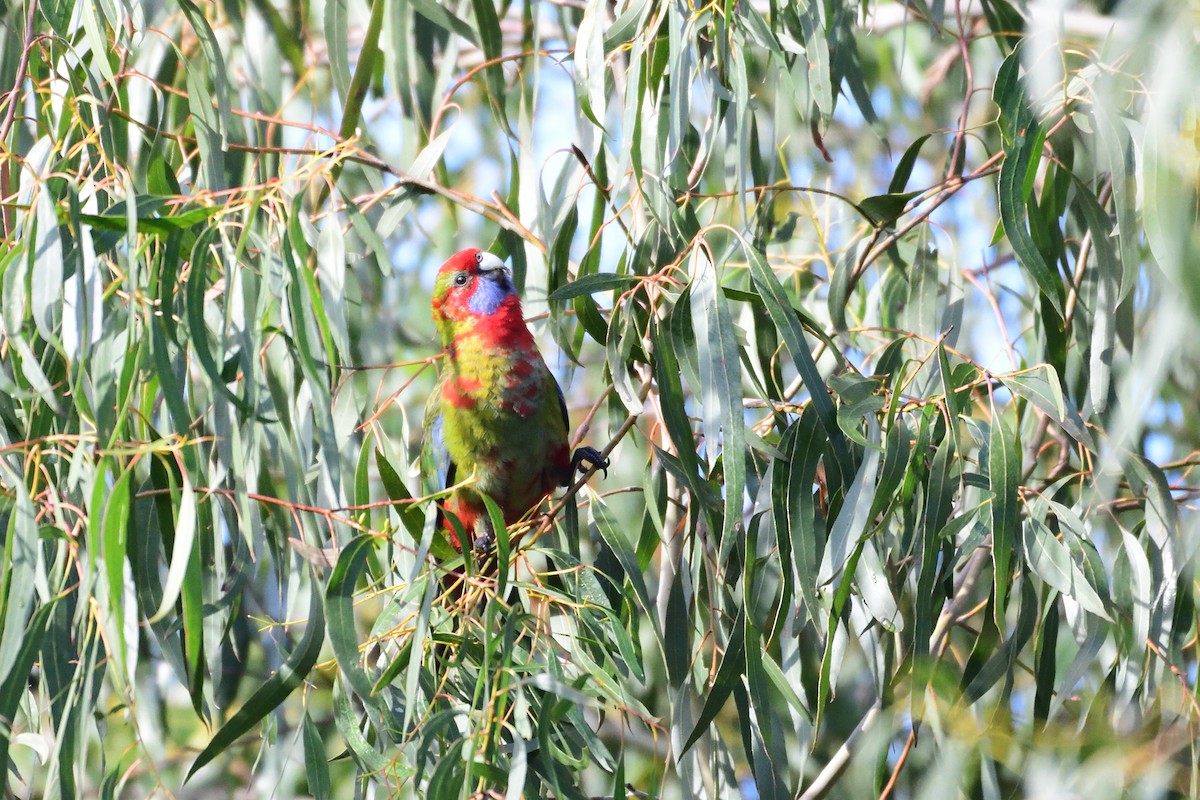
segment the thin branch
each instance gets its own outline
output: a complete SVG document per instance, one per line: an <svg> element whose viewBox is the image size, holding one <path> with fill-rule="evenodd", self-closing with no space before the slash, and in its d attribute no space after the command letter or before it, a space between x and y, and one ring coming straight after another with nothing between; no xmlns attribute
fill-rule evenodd
<svg viewBox="0 0 1200 800"><path fill-rule="evenodd" d="M818 800L824 797L840 777L848 765L852 754L852 750L858 739L876 724L882 711L882 701L876 700L817 777L799 796L798 800Z"/></svg>

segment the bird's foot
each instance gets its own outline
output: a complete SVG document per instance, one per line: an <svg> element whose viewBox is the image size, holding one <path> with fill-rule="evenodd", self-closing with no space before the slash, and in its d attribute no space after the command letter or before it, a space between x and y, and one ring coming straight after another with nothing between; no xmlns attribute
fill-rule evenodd
<svg viewBox="0 0 1200 800"><path fill-rule="evenodd" d="M571 460L571 467L572 473L584 471L588 468L598 469L603 472L605 478L607 478L607 469L610 465L610 461L602 456L599 450L591 447L580 447L575 450Z"/></svg>
<svg viewBox="0 0 1200 800"><path fill-rule="evenodd" d="M480 554L486 554L494 548L497 539L490 516L483 514L476 521L473 539L471 541L471 546L473 551Z"/></svg>

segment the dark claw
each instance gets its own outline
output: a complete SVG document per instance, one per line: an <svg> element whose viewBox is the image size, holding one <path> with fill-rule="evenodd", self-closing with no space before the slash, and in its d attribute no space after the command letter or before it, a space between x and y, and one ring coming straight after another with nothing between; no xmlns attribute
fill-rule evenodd
<svg viewBox="0 0 1200 800"><path fill-rule="evenodd" d="M495 543L495 537L489 529L477 535L473 542L472 546L474 551L485 553L491 550Z"/></svg>
<svg viewBox="0 0 1200 800"><path fill-rule="evenodd" d="M607 478L607 469L610 465L610 461L602 456L599 450L591 447L579 447L575 451L571 460L571 467L572 473L584 471L588 468L585 463L593 468L601 470L605 478Z"/></svg>

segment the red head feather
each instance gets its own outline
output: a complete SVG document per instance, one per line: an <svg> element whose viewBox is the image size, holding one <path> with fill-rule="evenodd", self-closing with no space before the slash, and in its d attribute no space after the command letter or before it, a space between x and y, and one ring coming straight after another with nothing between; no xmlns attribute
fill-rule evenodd
<svg viewBox="0 0 1200 800"><path fill-rule="evenodd" d="M513 347L532 343L532 339L524 323L519 298L503 263L495 255L471 247L453 255L439 268L432 300L433 316L444 345L448 346L464 335L479 334L496 347Z"/></svg>

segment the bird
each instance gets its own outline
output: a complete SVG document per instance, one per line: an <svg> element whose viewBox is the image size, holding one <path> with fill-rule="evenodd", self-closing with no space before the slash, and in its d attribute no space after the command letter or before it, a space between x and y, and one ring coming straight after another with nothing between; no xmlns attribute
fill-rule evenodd
<svg viewBox="0 0 1200 800"><path fill-rule="evenodd" d="M438 524L456 550L461 551L460 530L473 550L488 550L497 538L482 495L486 494L500 509L506 527L522 519L558 487L569 486L576 472L592 467L606 472L610 462L592 446L569 450L568 414L561 388L547 366L524 319L521 302L505 263L495 255L473 247L456 252L438 269L432 296L432 314L443 351L437 382L426 404L423 468L437 489L456 487L438 510Z"/></svg>

